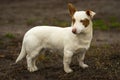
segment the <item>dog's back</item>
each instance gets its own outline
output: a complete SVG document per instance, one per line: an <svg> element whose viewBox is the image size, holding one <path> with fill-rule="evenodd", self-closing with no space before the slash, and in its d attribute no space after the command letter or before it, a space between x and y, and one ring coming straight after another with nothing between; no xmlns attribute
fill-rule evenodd
<svg viewBox="0 0 120 80"><path fill-rule="evenodd" d="M27 43L29 42L27 41L26 40L30 40L30 37L33 41L33 39L37 40L35 39L36 37L38 41L39 39L38 44L39 44L45 48L54 48L63 49L64 43L65 38L70 35L72 34L71 29L71 27L63 28L52 26L39 26L35 27L31 29L25 34L24 38L23 43L25 39L26 42Z"/></svg>

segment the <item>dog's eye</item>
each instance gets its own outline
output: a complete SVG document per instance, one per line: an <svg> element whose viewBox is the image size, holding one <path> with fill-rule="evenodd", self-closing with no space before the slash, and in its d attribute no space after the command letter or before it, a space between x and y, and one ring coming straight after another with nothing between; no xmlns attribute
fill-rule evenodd
<svg viewBox="0 0 120 80"><path fill-rule="evenodd" d="M85 20L80 20L80 22L82 22L82 23L86 28L89 24L89 20L87 19L83 19Z"/></svg>
<svg viewBox="0 0 120 80"><path fill-rule="evenodd" d="M72 19L73 25L75 23L75 19L73 17Z"/></svg>

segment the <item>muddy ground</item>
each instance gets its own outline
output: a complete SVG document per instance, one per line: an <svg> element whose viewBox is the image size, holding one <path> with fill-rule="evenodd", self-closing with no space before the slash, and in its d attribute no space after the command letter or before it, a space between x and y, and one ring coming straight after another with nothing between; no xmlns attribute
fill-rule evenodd
<svg viewBox="0 0 120 80"><path fill-rule="evenodd" d="M39 66L39 70L37 72L31 73L27 71L26 66L26 61L25 59L19 63L15 65L12 65L15 61L20 52L22 40L23 36L26 31L34 26L39 25L54 25L56 20L59 21L68 21L67 25L70 26L70 16L68 15L67 4L68 2L72 2L78 9L79 10L85 10L90 9L94 10L97 14L94 19L95 20L99 19L103 19L107 21L110 17L114 17L118 18L118 21L120 21L119 16L120 11L119 7L120 3L120 0L99 0L101 1L93 0L90 1L86 0L11 0L2 0L4 1L0 1L0 80L120 80L120 30L112 29L114 30L94 30L94 37L91 46L89 50L86 54L85 61L89 66L89 68L85 69L80 68L77 63L76 56L73 59L71 66L74 71L73 73L67 74L63 71L62 57L54 53L51 53L47 52L47 54L44 58L44 56L40 57L37 65Z"/></svg>

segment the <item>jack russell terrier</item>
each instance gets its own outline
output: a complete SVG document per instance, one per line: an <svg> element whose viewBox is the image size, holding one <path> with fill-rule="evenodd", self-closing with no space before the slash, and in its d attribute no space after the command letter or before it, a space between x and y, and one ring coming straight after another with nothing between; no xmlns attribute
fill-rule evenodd
<svg viewBox="0 0 120 80"><path fill-rule="evenodd" d="M39 55L43 49L56 49L62 51L63 51L63 57L64 71L67 73L69 73L73 71L70 67L71 60L73 55L76 54L78 54L78 59L80 67L85 68L86 68L89 66L82 61L84 61L85 53L88 49L90 46L91 41L93 36L92 19L93 17L96 13L90 10L84 11L77 11L75 7L70 3L69 2L68 6L70 14L72 21L71 27L61 28L62 27L48 26L37 26L31 29L27 32L26 33L23 40L22 47L20 54L17 59L16 62L16 63L23 59L25 56L27 60L27 67L30 72L33 72L38 70L37 66L36 65L36 60Z"/></svg>

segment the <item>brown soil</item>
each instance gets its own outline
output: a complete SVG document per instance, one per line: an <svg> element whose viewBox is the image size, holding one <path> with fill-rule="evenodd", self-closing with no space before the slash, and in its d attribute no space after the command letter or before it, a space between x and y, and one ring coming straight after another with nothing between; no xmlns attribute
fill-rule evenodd
<svg viewBox="0 0 120 80"><path fill-rule="evenodd" d="M114 17L119 17L120 9L119 10L120 0L108 0L110 1L104 0L99 0L101 1L93 0L90 1L86 0L36 0L2 0L4 1L0 1L0 80L120 80L120 50L120 41L119 37L120 35L120 31L118 30L110 30L104 31L98 30L94 30L94 36L91 47L87 53L85 59L85 61L90 67L86 69L83 69L79 67L76 59L76 56L74 57L71 66L74 71L73 73L67 74L63 71L62 57L56 54L51 53L47 52L47 55L38 62L39 70L39 71L32 73L28 72L26 68L26 61L25 59L19 63L15 65L12 65L19 54L21 48L22 38L24 34L26 31L34 26L39 25L44 25L48 24L50 25L54 25L53 20L54 19L60 20L67 21L70 23L70 16L69 18L67 7L66 7L68 2L72 2L79 10L84 10L91 9L98 13L97 14L95 18L96 19L101 19L108 20L108 18L113 16L114 14ZM33 20L31 25L30 21L31 20L31 18ZM12 34L13 35L8 35L8 34Z"/></svg>

